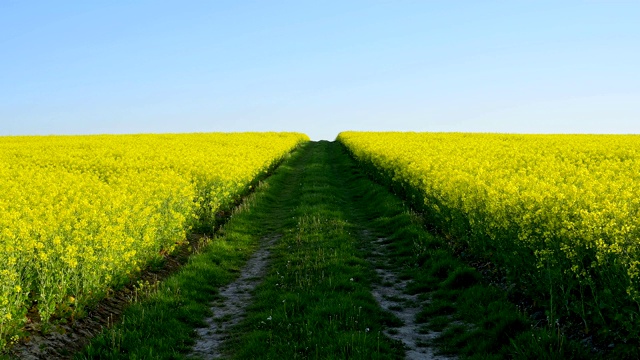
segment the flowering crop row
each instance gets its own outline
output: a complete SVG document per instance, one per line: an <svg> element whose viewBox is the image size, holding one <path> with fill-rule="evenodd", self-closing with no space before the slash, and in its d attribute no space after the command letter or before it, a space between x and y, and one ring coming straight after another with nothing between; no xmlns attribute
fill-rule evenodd
<svg viewBox="0 0 640 360"><path fill-rule="evenodd" d="M253 183L258 177L268 171L297 145L309 139L306 135L291 133L210 133L197 134L13 137L0 137L0 349L6 344L6 340L24 325L27 311L35 306L43 322L64 312L76 312L88 303L105 295L110 287L118 285L162 252L168 252L185 239L185 234L195 225L214 218L217 211L233 204Z"/></svg>
<svg viewBox="0 0 640 360"><path fill-rule="evenodd" d="M640 172L640 135L521 135L442 133L385 133L343 132L338 137L354 157L368 167L374 174L415 199L427 218L442 231L465 244L472 252L491 259L506 268L510 279L548 308L552 316L579 316L584 323L584 331L589 332L595 328L603 332L614 332L621 338L640 337Z"/></svg>

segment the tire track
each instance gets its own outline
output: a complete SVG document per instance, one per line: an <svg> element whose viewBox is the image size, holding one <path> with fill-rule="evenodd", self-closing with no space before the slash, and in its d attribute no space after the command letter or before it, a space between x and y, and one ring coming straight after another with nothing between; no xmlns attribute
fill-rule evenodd
<svg viewBox="0 0 640 360"><path fill-rule="evenodd" d="M247 262L238 279L221 289L219 294L221 298L213 303L211 309L213 316L205 320L208 327L196 329L199 337L192 350L191 357L207 359L217 359L222 357L220 346L229 336L229 329L240 322L244 317L247 306L251 303L253 289L263 280L269 260L270 249L281 236L276 235L262 239L260 247Z"/></svg>
<svg viewBox="0 0 640 360"><path fill-rule="evenodd" d="M385 330L384 334L391 338L402 342L406 348L405 358L409 360L429 359L434 360L456 359L451 357L436 355L435 349L428 345L439 336L441 332L430 331L424 334L420 330L420 325L416 321L416 316L429 300L420 300L417 295L410 295L404 292L411 280L402 280L392 271L386 268L384 260L387 255L386 246L387 238L378 238L372 241L373 247L370 253L375 257L372 261L376 267L375 271L380 279L380 283L372 283L372 294L382 309L392 314L401 320L404 325ZM368 231L363 231L363 238L372 238Z"/></svg>

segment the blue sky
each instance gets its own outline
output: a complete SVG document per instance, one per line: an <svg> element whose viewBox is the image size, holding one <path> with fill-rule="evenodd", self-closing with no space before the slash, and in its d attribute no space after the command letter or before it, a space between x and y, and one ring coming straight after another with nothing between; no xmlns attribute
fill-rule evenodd
<svg viewBox="0 0 640 360"><path fill-rule="evenodd" d="M537 133L640 133L640 1L314 1L34 1L0 0L0 135L253 131L300 131L316 139L332 140L342 130L461 131Z"/></svg>

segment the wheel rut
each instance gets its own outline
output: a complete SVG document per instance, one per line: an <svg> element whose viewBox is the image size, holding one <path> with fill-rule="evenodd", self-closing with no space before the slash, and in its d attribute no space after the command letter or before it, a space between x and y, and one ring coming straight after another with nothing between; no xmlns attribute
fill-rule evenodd
<svg viewBox="0 0 640 360"><path fill-rule="evenodd" d="M448 356L437 355L435 349L429 345L433 340L439 336L441 332L430 331L425 333L421 331L420 326L416 321L416 316L428 301L420 299L417 294L411 295L404 292L411 280L403 280L393 271L388 269L384 260L388 255L387 247L388 239L380 237L371 241L373 248L371 252L374 259L370 259L380 280L380 283L372 283L372 294L382 309L392 314L402 321L402 326L387 329L383 332L388 337L403 343L405 347L405 359L412 360L428 359L435 360L456 359ZM361 235L367 240L373 237L366 229Z"/></svg>
<svg viewBox="0 0 640 360"><path fill-rule="evenodd" d="M253 291L262 280L268 266L270 250L275 243L281 236L275 235L262 239L260 249L256 251L248 261L236 280L220 290L219 294L220 298L212 303L211 309L213 316L206 319L207 327L196 329L199 337L192 350L191 357L207 359L217 359L222 357L220 346L229 336L229 329L240 322L244 317L247 307L251 302Z"/></svg>

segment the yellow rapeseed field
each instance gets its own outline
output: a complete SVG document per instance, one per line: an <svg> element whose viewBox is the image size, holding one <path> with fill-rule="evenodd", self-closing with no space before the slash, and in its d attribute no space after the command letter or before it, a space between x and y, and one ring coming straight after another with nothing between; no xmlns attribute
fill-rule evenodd
<svg viewBox="0 0 640 360"><path fill-rule="evenodd" d="M249 188L256 178L270 169L298 144L309 140L306 135L294 133L209 133L196 134L11 137L0 137L0 349L6 338L24 325L27 311L34 305L45 323L61 309L76 309L104 295L109 288L125 280L162 252L168 252L185 239L185 235L196 223L212 219L218 210L230 205Z"/></svg>
<svg viewBox="0 0 640 360"><path fill-rule="evenodd" d="M547 291L543 298L554 311L568 311L583 317L587 333L591 323L609 324L618 320L622 324L638 323L640 309L640 135L523 135L455 133L343 132L338 137L356 159L368 165L372 171L420 202L426 216L444 232L466 243L470 249L492 259L506 267L511 279L532 291Z"/></svg>

